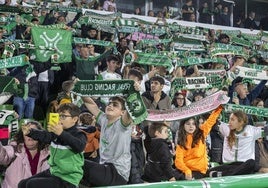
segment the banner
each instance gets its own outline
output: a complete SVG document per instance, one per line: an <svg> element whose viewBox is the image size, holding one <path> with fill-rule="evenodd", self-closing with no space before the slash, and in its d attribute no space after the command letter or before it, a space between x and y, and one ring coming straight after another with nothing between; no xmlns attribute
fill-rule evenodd
<svg viewBox="0 0 268 188"><path fill-rule="evenodd" d="M231 104L226 104L225 107L225 112L232 112L236 110L240 110L247 114L259 116L264 117L268 117L268 108L260 108L252 106L241 105Z"/></svg>
<svg viewBox="0 0 268 188"><path fill-rule="evenodd" d="M21 66L29 65L29 58L25 55L20 55L18 56L13 57L6 59L0 59L0 69L9 68L11 68Z"/></svg>
<svg viewBox="0 0 268 188"><path fill-rule="evenodd" d="M35 46L44 46L46 49L36 49L35 48L34 53L36 57L35 60L37 61L44 62L48 61L50 59L57 63L62 63L71 62L72 60L72 35L71 31L59 29L45 29L38 27L32 27L31 31L32 35L33 42ZM54 50L47 50L47 47L48 48L52 48Z"/></svg>
<svg viewBox="0 0 268 188"><path fill-rule="evenodd" d="M199 101L190 104L190 105L182 107L183 108L168 110L148 110L149 114L146 120L151 121L172 121L179 120L199 115L209 112L217 108L219 105L228 103L229 99L230 98L226 96L223 91L219 91L205 98L204 98Z"/></svg>
<svg viewBox="0 0 268 188"><path fill-rule="evenodd" d="M146 108L141 97L139 92L134 89L134 81L132 80L101 80L91 81L81 80L76 83L72 92L73 93L79 96L107 96L109 97L114 96L118 96L118 95L126 97L126 108L130 116L135 124L138 124L145 120L148 114L147 113Z"/></svg>
<svg viewBox="0 0 268 188"><path fill-rule="evenodd" d="M166 68L171 69L173 65L172 66L172 61L168 56L160 55L161 54L147 53L137 52L137 57L136 61L140 64L148 65L161 66L168 67Z"/></svg>
<svg viewBox="0 0 268 188"><path fill-rule="evenodd" d="M220 88L222 84L223 79L219 76L215 75L214 76L204 77L186 77L176 78L172 81L171 86L171 93L175 92L179 90L185 89L189 90L196 89L205 89L216 88Z"/></svg>
<svg viewBox="0 0 268 188"><path fill-rule="evenodd" d="M85 38L74 37L73 40L74 43L77 44L88 44L102 46L107 47L111 47L115 46L115 43L108 41L101 40L97 40Z"/></svg>
<svg viewBox="0 0 268 188"><path fill-rule="evenodd" d="M177 62L177 66L185 66L196 65L210 63L208 62L217 63L224 64L225 66L229 64L228 63L226 59L224 58L201 58L193 56L194 57L185 57L183 61L181 61Z"/></svg>
<svg viewBox="0 0 268 188"><path fill-rule="evenodd" d="M268 80L268 72L265 70L261 70L249 68L246 67L236 66L235 72L234 72L236 76L239 76L244 78L248 78L260 80Z"/></svg>
<svg viewBox="0 0 268 188"><path fill-rule="evenodd" d="M215 76L215 75L220 77L223 78L226 74L226 70L224 69L213 69L215 70L211 69L199 69L198 71L201 77L202 76L208 77L211 76Z"/></svg>
<svg viewBox="0 0 268 188"><path fill-rule="evenodd" d="M18 121L19 120L15 118L15 111L9 108L13 106L11 105L0 105L0 141L5 144L4 145L8 143L13 137L17 132L19 127Z"/></svg>

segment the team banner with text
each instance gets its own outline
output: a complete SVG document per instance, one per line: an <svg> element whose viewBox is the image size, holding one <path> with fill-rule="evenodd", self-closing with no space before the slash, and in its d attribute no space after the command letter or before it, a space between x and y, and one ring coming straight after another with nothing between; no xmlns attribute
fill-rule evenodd
<svg viewBox="0 0 268 188"><path fill-rule="evenodd" d="M268 117L268 108L260 108L252 106L241 105L231 104L226 104L225 108L225 112L232 112L236 110L241 110L247 114L259 116L264 117Z"/></svg>
<svg viewBox="0 0 268 188"><path fill-rule="evenodd" d="M213 75L215 76L201 77L186 77L176 78L172 81L171 85L171 89L170 93L172 97L174 93L175 94L176 91L184 89L190 90L195 89L203 89L218 88L222 87L222 83L223 79L219 76L217 75Z"/></svg>
<svg viewBox="0 0 268 188"><path fill-rule="evenodd" d="M261 70L249 68L245 67L237 66L235 72L236 76L239 76L245 78L255 79L260 80L268 80L268 71L266 70Z"/></svg>
<svg viewBox="0 0 268 188"><path fill-rule="evenodd" d="M217 108L219 105L228 103L229 99L230 98L226 96L223 91L219 91L205 98L201 99L201 100L190 104L190 105L182 107L183 108L168 110L148 110L149 114L146 120L151 121L173 121L187 118L203 114L211 111Z"/></svg>
<svg viewBox="0 0 268 188"><path fill-rule="evenodd" d="M145 120L148 114L145 106L139 92L134 89L134 81L132 80L98 80L94 81L88 80L81 80L76 83L73 90L72 91L73 93L79 96L99 96L97 97L104 96L102 97L107 96L109 97L114 96L118 96L118 95L126 97L126 107L134 123L138 124Z"/></svg>

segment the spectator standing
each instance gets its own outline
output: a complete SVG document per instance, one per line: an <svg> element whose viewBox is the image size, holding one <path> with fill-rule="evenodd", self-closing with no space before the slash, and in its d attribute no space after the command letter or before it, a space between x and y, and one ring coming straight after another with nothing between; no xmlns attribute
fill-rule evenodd
<svg viewBox="0 0 268 188"><path fill-rule="evenodd" d="M211 15L208 4L207 2L204 2L198 11L199 13L199 21L200 23L204 23L211 24Z"/></svg>
<svg viewBox="0 0 268 188"><path fill-rule="evenodd" d="M255 13L254 11L250 11L249 15L248 16L245 21L244 27L252 30L257 29L258 29L258 27L255 21Z"/></svg>
<svg viewBox="0 0 268 188"><path fill-rule="evenodd" d="M110 7L110 11L111 9L115 12L117 12L117 7L115 1L116 0L105 0L103 6L103 10L108 11L109 11L109 5Z"/></svg>
<svg viewBox="0 0 268 188"><path fill-rule="evenodd" d="M227 26L231 26L230 21L229 9L226 5L223 9L222 13L220 15L220 21L219 25Z"/></svg>
<svg viewBox="0 0 268 188"><path fill-rule="evenodd" d="M182 7L182 19L185 21L190 21L190 16L193 12L195 15L195 8L193 6L193 1L191 0L186 0L186 2Z"/></svg>
<svg viewBox="0 0 268 188"><path fill-rule="evenodd" d="M261 18L259 26L260 31L261 30L268 31L268 13L266 13L266 16L262 18Z"/></svg>

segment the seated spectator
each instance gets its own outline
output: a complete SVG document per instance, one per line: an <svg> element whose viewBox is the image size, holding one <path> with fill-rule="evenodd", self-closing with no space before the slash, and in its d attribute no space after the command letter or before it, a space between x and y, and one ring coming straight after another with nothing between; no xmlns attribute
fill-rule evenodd
<svg viewBox="0 0 268 188"><path fill-rule="evenodd" d="M80 124L79 128L86 133L87 137L87 142L86 146L84 150L84 155L85 159L91 160L97 162L99 162L99 152L98 154L99 144L100 132L98 128L96 127L95 122L96 121L94 116L88 112L84 112L79 115L79 124Z"/></svg>
<svg viewBox="0 0 268 188"><path fill-rule="evenodd" d="M228 124L223 123L219 125L219 129L224 138L222 158L224 164L210 169L207 174L208 176L213 177L217 176L217 172L222 172L222 176L241 175L250 174L254 173L255 169L255 141L262 137L262 129L248 124L248 119L247 114L241 111L233 111L230 116Z"/></svg>
<svg viewBox="0 0 268 188"><path fill-rule="evenodd" d="M186 180L199 179L205 177L208 168L208 164L207 151L205 140L206 137L209 133L212 127L213 127L223 108L220 106L215 110L214 110L206 121L199 127L197 120L193 117L182 120L178 132L178 141L176 149L175 165L179 172L182 174L181 179Z"/></svg>
<svg viewBox="0 0 268 188"><path fill-rule="evenodd" d="M143 179L146 181L151 182L172 181L176 181L175 175L175 171L172 167L172 160L173 156L170 151L169 145L167 141L168 135L168 127L165 123L161 123L153 122L149 127L148 132L151 139L148 142L148 148L147 152L148 156L147 162L145 166Z"/></svg>
<svg viewBox="0 0 268 188"><path fill-rule="evenodd" d="M43 143L23 135L22 129L19 129L18 133L15 135L14 140L10 144L6 146L2 146L0 141L0 164L7 166L4 176L4 179L0 186L3 188L15 188L21 180L28 178L32 176L49 168L47 160L49 156L49 151L47 147ZM42 130L42 127L40 123L36 121L28 121L25 126L39 130Z"/></svg>

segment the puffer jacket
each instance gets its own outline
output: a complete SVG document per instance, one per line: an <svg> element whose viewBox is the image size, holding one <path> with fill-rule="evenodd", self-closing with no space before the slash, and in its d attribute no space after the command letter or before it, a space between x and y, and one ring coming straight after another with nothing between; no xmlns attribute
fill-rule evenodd
<svg viewBox="0 0 268 188"><path fill-rule="evenodd" d="M1 141L0 144L0 164L3 165L8 165L11 161L11 163L6 170L4 179L1 185L2 188L17 188L19 182L23 179L24 179L28 178L32 176L30 164L27 155L24 145L23 143L21 146L21 152L16 152L14 151L14 147L15 143L6 146L2 146ZM47 161L48 155L49 157L49 152L48 148L44 148L46 149L41 150L38 164L37 169L37 173L41 172L49 168Z"/></svg>

